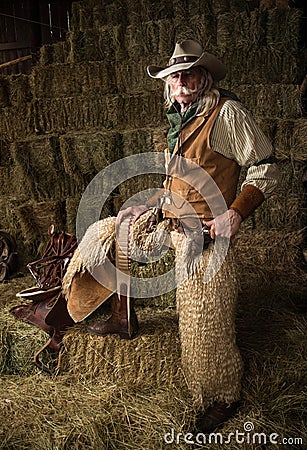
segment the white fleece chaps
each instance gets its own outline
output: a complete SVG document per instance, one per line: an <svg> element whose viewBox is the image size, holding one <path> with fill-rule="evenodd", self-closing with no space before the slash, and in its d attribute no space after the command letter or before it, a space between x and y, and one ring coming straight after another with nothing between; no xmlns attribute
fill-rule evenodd
<svg viewBox="0 0 307 450"><path fill-rule="evenodd" d="M223 255L218 254L214 256L215 260L220 259L218 270L211 270L208 278L208 266L211 256L214 252L215 244L210 244L192 263L193 270L187 269L187 260L191 263L189 242L185 235L176 231L170 231L171 246L175 248L176 274L176 279L181 281L176 290L177 309L179 317L179 329L182 353L181 362L186 381L193 397L196 407L204 408L216 401L229 403L239 399L242 370L242 360L236 344L235 320L238 288L234 250L230 244L227 252ZM108 218L97 222L91 226L81 242L67 270L63 283L64 291L69 302L69 295L70 287L75 276L82 273L86 267L103 264L114 242L115 236L115 218ZM159 248L161 237L165 235L168 220L159 224L155 233L145 233L144 228L148 215L144 214L135 224L131 232L131 254L137 253L139 248L145 249ZM81 258L81 252L82 246L86 249ZM84 262L84 253L88 260Z"/></svg>

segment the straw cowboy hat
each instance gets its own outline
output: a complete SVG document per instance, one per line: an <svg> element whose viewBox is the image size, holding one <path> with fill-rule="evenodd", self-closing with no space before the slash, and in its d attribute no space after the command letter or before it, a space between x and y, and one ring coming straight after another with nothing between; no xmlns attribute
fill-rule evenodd
<svg viewBox="0 0 307 450"><path fill-rule="evenodd" d="M192 67L201 66L207 69L212 75L215 81L218 81L224 78L226 74L226 68L222 62L216 57L208 52L204 51L200 43L194 40L185 40L176 43L175 48L166 68L155 66L148 66L147 69L148 74L153 78L164 79L169 75L175 72L192 68Z"/></svg>

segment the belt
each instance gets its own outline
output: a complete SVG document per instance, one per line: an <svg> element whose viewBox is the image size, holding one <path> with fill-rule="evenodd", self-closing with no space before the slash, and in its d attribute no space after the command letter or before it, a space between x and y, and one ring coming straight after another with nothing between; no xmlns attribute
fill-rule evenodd
<svg viewBox="0 0 307 450"><path fill-rule="evenodd" d="M175 218L171 218L171 229L176 231L180 233L184 233L187 237L198 242L203 241L203 249L206 249L210 243L214 241L211 237L209 233L210 229L206 226L200 227L200 219L192 217L186 217L188 218L181 219Z"/></svg>

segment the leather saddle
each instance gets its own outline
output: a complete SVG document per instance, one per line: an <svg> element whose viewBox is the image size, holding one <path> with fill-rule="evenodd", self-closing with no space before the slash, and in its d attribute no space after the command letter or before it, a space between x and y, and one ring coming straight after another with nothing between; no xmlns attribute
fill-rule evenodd
<svg viewBox="0 0 307 450"><path fill-rule="evenodd" d="M49 335L49 339L46 343L34 356L34 362L37 367L50 374L54 373L49 367L40 360L40 356L43 351L47 349L58 353L58 363L55 374L58 372L60 359L63 349L62 339L68 327L74 326L74 322L68 313L66 301L62 293L62 281L69 262L77 246L77 240L75 236L64 232L55 232L53 224L48 231L50 239L44 252L42 258L28 264L27 266L36 282L37 286L26 289L16 294L17 297L23 299L26 303L13 307L10 311L15 318L33 325L41 329Z"/></svg>

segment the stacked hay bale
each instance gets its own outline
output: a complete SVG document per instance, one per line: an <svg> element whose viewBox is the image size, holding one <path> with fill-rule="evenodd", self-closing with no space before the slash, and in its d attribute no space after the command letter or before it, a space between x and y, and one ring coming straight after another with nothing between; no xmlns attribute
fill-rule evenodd
<svg viewBox="0 0 307 450"><path fill-rule="evenodd" d="M244 225L243 232L237 241L241 264L242 283L247 284L260 279L268 281L277 276L280 283L300 285L300 280L304 280L303 264L304 230L306 223L306 210L304 181L306 176L306 151L303 144L306 140L307 133L306 122L301 116L299 86L307 69L299 63L304 50L300 46L301 10L275 9L266 11L256 10L247 15L240 13L225 13L220 16L217 27L219 48L224 48L226 62L230 68L225 85L236 92L240 99L253 113L256 119L273 143L275 156L281 173L279 186L271 198L266 201ZM234 49L229 51L234 38L238 44Z"/></svg>
<svg viewBox="0 0 307 450"><path fill-rule="evenodd" d="M42 47L40 62L30 76L0 77L0 227L10 232L16 237L26 262L42 248L50 223L74 233L79 201L86 186L99 172L121 158L147 151L164 151L166 127L161 83L151 80L145 72L146 65L155 63L164 65L172 51L175 39L195 37L223 59L228 67L228 75L220 86L234 91L251 110L272 141L281 172L281 183L276 193L246 222L237 240L242 286L238 319L238 338L247 371L243 381L241 413L223 428L223 433L241 430L244 422L252 421L256 431L288 437L302 436L303 424L302 388L305 363L302 344L304 332L302 315L303 303L302 243L305 220L304 197L306 122L301 116L299 101L299 85L305 75L299 31L302 24L302 11L297 9L259 9L257 1L142 0L85 0L73 3L72 30L68 33L66 41ZM194 412L180 367L180 351L173 292L138 304L142 335L132 342L123 342L115 337L101 339L89 335L83 326L74 327L65 337L66 352L62 357L60 378L47 379L30 364L35 352L49 337L30 325L17 323L7 311L16 303L15 292L34 284L30 276L0 286L1 310L1 327L0 380L2 420L0 434L3 448L69 448L150 449L164 448L163 436L173 429L177 433L190 431L194 420ZM123 183L109 196L102 209L102 217L116 213L127 199L141 190L159 186L163 178L151 174L147 177L136 177ZM142 278L159 274L160 266L148 265L133 268ZM190 446L180 438L175 448L187 450ZM172 255L168 254L161 266L173 265ZM272 289L272 276L279 278Z"/></svg>
<svg viewBox="0 0 307 450"><path fill-rule="evenodd" d="M163 64L167 61L175 40L192 36L205 43L208 49L221 57L228 67L228 75L221 86L235 91L239 97L252 111L273 142L282 173L282 181L278 192L256 213L253 225L256 232L266 229L292 233L303 228L303 194L305 121L301 119L298 88L306 69L302 64L300 34L302 11L298 9L257 9L257 2L200 2L196 1L150 2L144 0L140 2L108 2L90 1L73 3L72 31L68 33L66 41L42 48L40 62L29 76L2 77L0 93L1 110L0 141L3 156L0 163L1 189L3 196L0 203L1 217L0 226L16 235L18 242L30 240L24 224L23 205L32 204L32 212L39 217L27 218L27 222L40 222L41 209L62 211L58 214L46 214L56 226L74 233L77 208L84 189L97 173L111 163L123 157L140 152L162 150L165 142L164 137L157 143L156 135L164 136L167 125L163 109L162 84L150 79L145 72L146 65L154 62ZM162 178L148 176L144 186L144 179L131 179L118 188L103 207L102 215L115 214L125 200L138 191L158 185ZM35 226L31 239L35 250L43 235Z"/></svg>

